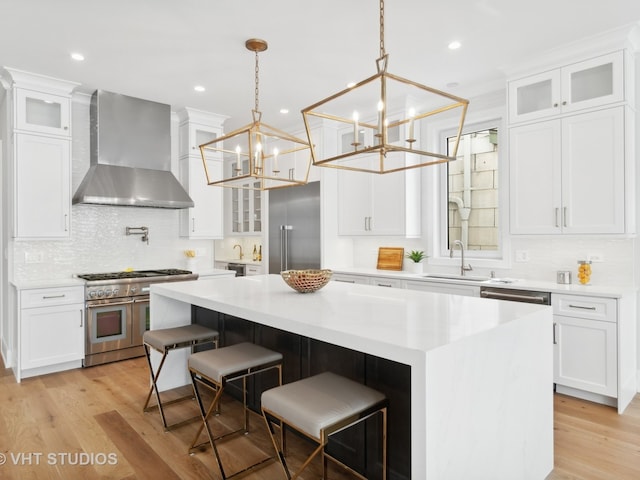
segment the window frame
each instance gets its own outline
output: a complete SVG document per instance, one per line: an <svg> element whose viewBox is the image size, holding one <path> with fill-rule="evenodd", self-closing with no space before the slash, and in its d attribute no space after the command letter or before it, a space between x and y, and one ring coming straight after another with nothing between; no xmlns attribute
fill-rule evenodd
<svg viewBox="0 0 640 480"><path fill-rule="evenodd" d="M508 154L508 129L506 125L504 111L496 109L485 111L483 116L476 115L471 120L468 116L462 131L462 135L495 127L498 131L498 160L499 164L498 175L498 192L499 218L498 249L494 251L470 250L465 250L465 260L470 259L473 267L484 268L511 268L510 244L508 220L509 216L509 188L508 184L509 174L507 152ZM448 247L448 167L444 163L432 177L433 195L428 196L432 199L430 220L431 226L431 257L428 264L437 265L458 265L460 261L459 256L454 254L454 259L450 258L450 251ZM442 124L432 131L432 140L440 151L446 152L447 144L447 138L455 135L457 128L454 124Z"/></svg>

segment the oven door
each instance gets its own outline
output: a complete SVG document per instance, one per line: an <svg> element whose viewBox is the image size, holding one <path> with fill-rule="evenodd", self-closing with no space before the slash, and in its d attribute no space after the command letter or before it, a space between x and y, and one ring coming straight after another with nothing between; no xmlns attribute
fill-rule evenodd
<svg viewBox="0 0 640 480"><path fill-rule="evenodd" d="M86 347L84 352L88 355L126 348L131 346L132 334L131 330L132 308L133 303L131 299L123 299L119 300L102 300L87 302L86 313Z"/></svg>
<svg viewBox="0 0 640 480"><path fill-rule="evenodd" d="M142 346L143 342L143 336L144 332L150 329L150 307L149 296L142 296L134 298L132 307L133 311L132 330L132 345L137 346Z"/></svg>

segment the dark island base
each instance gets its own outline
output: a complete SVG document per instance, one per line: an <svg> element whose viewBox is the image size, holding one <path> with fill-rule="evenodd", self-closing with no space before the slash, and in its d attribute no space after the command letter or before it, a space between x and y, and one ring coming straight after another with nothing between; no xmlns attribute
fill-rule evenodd
<svg viewBox="0 0 640 480"><path fill-rule="evenodd" d="M283 382L287 383L326 371L330 371L361 382L384 393L389 400L388 419L388 479L393 480L409 479L411 475L411 370L409 366L262 325L246 320L192 305L192 322L218 330L220 334L220 347L248 341L270 348L283 354ZM333 436L328 447L329 452L368 478L381 479L380 464L380 416L374 416L362 424ZM260 392L277 385L276 372L268 372L248 380L248 403L251 409L260 413ZM229 385L227 392L240 398L240 388Z"/></svg>

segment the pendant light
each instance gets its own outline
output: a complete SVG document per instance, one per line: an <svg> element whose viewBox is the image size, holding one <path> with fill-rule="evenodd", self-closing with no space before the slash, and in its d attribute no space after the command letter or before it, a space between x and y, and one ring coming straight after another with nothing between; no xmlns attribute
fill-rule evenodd
<svg viewBox="0 0 640 480"><path fill-rule="evenodd" d="M259 65L258 54L268 48L267 42L261 39L250 39L245 42L246 49L255 52L255 107L252 111L252 123L199 146L203 161L208 184L218 186L255 190L268 190L306 184L311 164L310 150L307 141L296 137L262 122L262 114L259 109Z"/></svg>
<svg viewBox="0 0 640 480"><path fill-rule="evenodd" d="M380 0L380 56L376 61L378 73L302 110L305 127L311 148L313 164L317 166L382 174L447 162L455 159L468 104L467 100L392 74L387 71L388 57L384 45L384 0ZM426 141L427 123L446 119L457 124L457 135L453 142L453 148L448 154L430 150ZM317 130L338 132L337 151L323 155L313 146L321 144L320 139L314 139ZM323 128L311 130L319 122Z"/></svg>

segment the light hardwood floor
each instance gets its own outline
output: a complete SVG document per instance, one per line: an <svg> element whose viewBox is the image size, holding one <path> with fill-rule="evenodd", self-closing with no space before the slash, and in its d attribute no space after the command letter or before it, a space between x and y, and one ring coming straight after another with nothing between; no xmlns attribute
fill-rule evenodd
<svg viewBox="0 0 640 480"><path fill-rule="evenodd" d="M0 464L0 479L124 479L219 479L219 473L209 447L189 456L186 450L199 424L195 422L168 433L164 432L157 412L143 413L141 409L148 382L147 366L143 358L89 368L74 370L28 379L17 385L10 371L0 364ZM640 479L640 394L636 398L623 416L617 415L615 409L556 394L555 401L555 468L548 480L589 479ZM262 418L256 415L252 417L252 433L223 443L223 461L231 471L254 460L271 454L272 450ZM298 465L311 446L290 434L288 438L292 466ZM194 401L169 407L168 421L198 414ZM275 463L244 477L250 480L270 480L282 477L280 467ZM223 405L224 419L240 418L234 413L239 403L227 398ZM319 478L319 465L317 461L302 478ZM350 478L334 466L329 477L338 479Z"/></svg>

